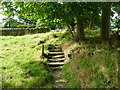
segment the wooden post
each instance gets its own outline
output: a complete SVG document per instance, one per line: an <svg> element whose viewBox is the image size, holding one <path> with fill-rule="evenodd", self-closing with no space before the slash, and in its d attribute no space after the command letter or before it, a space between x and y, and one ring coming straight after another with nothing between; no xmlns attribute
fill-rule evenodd
<svg viewBox="0 0 120 90"><path fill-rule="evenodd" d="M44 45L42 43L42 55L44 58Z"/></svg>

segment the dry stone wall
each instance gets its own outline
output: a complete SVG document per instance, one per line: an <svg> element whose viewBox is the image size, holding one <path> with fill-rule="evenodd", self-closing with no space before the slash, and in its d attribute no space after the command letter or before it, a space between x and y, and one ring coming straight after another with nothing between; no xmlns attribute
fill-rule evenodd
<svg viewBox="0 0 120 90"><path fill-rule="evenodd" d="M0 28L0 36L19 36L28 34L32 34L43 33L49 32L51 30L48 28Z"/></svg>

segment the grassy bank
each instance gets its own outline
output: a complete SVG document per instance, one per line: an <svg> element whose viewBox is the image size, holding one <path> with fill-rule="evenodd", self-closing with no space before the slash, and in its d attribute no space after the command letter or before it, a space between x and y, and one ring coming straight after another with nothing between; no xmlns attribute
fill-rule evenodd
<svg viewBox="0 0 120 90"><path fill-rule="evenodd" d="M86 34L87 40L83 42L79 42L79 44L76 44L76 43L72 41L65 46L66 52L68 49L71 53L71 58L69 63L65 65L63 71L66 74L63 76L68 82L66 87L69 88L116 88L119 86L118 81L118 54L117 47L113 44L109 45L109 44L104 42L104 43L100 40L99 35L99 31L86 31ZM75 48L71 48L74 47L75 45ZM64 48L64 45L63 46Z"/></svg>
<svg viewBox="0 0 120 90"><path fill-rule="evenodd" d="M93 31L87 30L85 31L86 39L84 42L79 42L79 43L74 41L71 36L73 36L67 31L55 32L51 32L38 34L19 36L0 36L0 58L2 62L1 66L2 70L2 84L3 88L11 87L16 88L30 88L34 87L43 88L51 88L53 87L51 75L47 70L46 67L46 59L41 57L42 42L45 46L45 51L46 55L48 53L47 46L51 43L57 44L62 46L65 52L66 57L69 52L71 53L71 57L70 62L65 65L63 69L64 74L63 78L64 78L68 81L66 87L67 88L106 88L117 87L118 85L118 60L117 62L118 56L117 47L113 44L109 45L108 43L103 43L100 39L99 35L100 35L99 31Z"/></svg>
<svg viewBox="0 0 120 90"><path fill-rule="evenodd" d="M48 88L52 87L51 80L51 74L46 70L46 66L45 65L46 60L45 58L43 59L41 55L42 44L40 43L43 42L45 46L46 47L47 47L48 44L52 42L52 40L56 41L55 37L54 39L54 33L52 32L48 32L50 33L38 34L31 35L17 36L0 36L0 58L2 62L1 64L2 72L2 87L5 88L11 87L14 88L30 88L34 87L43 88ZM47 53L47 48L46 48L45 49L45 53Z"/></svg>
<svg viewBox="0 0 120 90"><path fill-rule="evenodd" d="M117 55L118 53L114 51L109 51L105 53L104 52L96 53L95 55L91 56L89 56L89 54L87 52L82 55L78 55L78 56L73 58L73 60L72 58L69 64L68 64L64 67L65 77L69 82L68 87L75 88L80 88L78 87L85 88L107 88L118 87L118 65L117 58L118 60Z"/></svg>

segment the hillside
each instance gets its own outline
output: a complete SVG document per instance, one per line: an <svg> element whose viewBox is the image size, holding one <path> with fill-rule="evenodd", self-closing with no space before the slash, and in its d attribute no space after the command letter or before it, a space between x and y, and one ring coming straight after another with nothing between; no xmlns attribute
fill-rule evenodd
<svg viewBox="0 0 120 90"><path fill-rule="evenodd" d="M71 37L71 35L68 31L52 32L38 34L19 36L0 36L0 46L1 52L0 57L2 60L2 65L1 63L2 71L2 84L3 88L13 87L14 88L30 88L34 87L43 88L51 88L53 87L51 73L47 71L46 62L47 59L42 57L41 52L43 43L45 46L45 51L46 55L48 52L47 48L49 44L53 43L54 44L60 45L64 50L67 59L66 60L66 64L63 69L64 75L60 77L66 78L67 83L66 88L117 88L118 86L118 63L117 58L118 60L118 55L117 46L112 44L112 45L107 44L109 43L104 43L100 41L99 35L99 31L93 31L87 30L85 31L87 39L83 42L79 42L79 43L75 42ZM71 54L71 58L67 57L69 52Z"/></svg>

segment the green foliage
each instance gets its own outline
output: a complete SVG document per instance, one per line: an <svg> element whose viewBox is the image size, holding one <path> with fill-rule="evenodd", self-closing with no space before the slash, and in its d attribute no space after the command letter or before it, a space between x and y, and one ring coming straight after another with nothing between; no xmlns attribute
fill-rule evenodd
<svg viewBox="0 0 120 90"><path fill-rule="evenodd" d="M85 27L89 27L91 29L99 29L101 25L101 11L103 8L110 7L110 6L114 7L118 4L114 3L106 3L108 2L103 3L99 3L81 2L80 3L78 2L73 3L69 2L63 3L65 2L60 3L54 2L51 3L47 2L42 3L34 2L25 2L27 3L21 2L3 2L2 4L5 9L4 12L4 14L8 15L8 17L14 17L15 15L18 16L19 20L20 21L25 24L33 24L34 26L36 25L38 27L50 27L50 28L54 27L54 28L60 25L64 25L68 27L69 27L70 30L74 31L74 27L77 25L77 27L81 27L80 24L77 24L80 20L84 19L82 22L84 21ZM80 41L76 39L80 39L84 38L84 27L83 29L81 28L79 28L77 32L80 34L75 34L76 40L78 41ZM12 23L7 23L9 27L15 27L10 25ZM79 32L79 29L81 29L83 32ZM111 12L111 16L113 15ZM105 32L104 29L103 31ZM102 26L104 26L103 24ZM106 36L108 36L107 34ZM80 35L81 34L83 35Z"/></svg>
<svg viewBox="0 0 120 90"><path fill-rule="evenodd" d="M0 28L4 27L5 26L0 24Z"/></svg>
<svg viewBox="0 0 120 90"><path fill-rule="evenodd" d="M15 27L19 28L23 28L34 27L33 25L18 25Z"/></svg>
<svg viewBox="0 0 120 90"><path fill-rule="evenodd" d="M21 23L25 25L30 25L35 26L36 24L37 18L31 18L19 15L18 18Z"/></svg>
<svg viewBox="0 0 120 90"><path fill-rule="evenodd" d="M5 27L13 28L11 27L16 27L16 25L17 25L21 22L19 22L15 19L11 18L13 17L10 17L2 19L5 21L4 27L7 28Z"/></svg>
<svg viewBox="0 0 120 90"><path fill-rule="evenodd" d="M47 26L53 24L51 25L56 24L54 25L58 24L58 25L60 24L71 25L75 23L76 18L80 16L81 18L81 16L86 18L90 18L93 15L97 17L99 17L98 12L99 14L99 10L100 11L98 7L99 5L99 3L71 3L72 2L66 3L52 3L44 2L46 3L30 2L25 2L27 3L19 2L15 2L11 3L12 2L8 3L2 3L2 4L7 10L4 11L8 14L11 10L12 15L11 16L15 14L18 16L22 17L22 20L28 21L28 19L25 20L25 18L30 18L34 19L37 18L38 22L37 21L37 26L39 26L43 25L43 23ZM95 10L96 10L96 12L92 12ZM8 9L9 7L9 11ZM79 7L79 11L78 9Z"/></svg>

